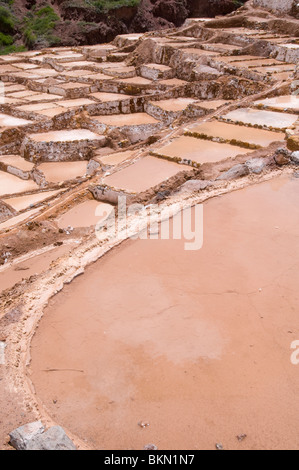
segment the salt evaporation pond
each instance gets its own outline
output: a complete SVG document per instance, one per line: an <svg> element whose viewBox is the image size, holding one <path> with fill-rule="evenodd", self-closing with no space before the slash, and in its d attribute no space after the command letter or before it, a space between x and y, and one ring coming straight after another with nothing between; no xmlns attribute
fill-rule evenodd
<svg viewBox="0 0 299 470"><path fill-rule="evenodd" d="M183 240L129 240L86 269L85 274L77 278L50 301L32 343L31 377L39 398L57 422L97 448L110 449L142 449L147 443L154 443L160 449L213 449L219 441L227 449L298 449L299 375L291 360L291 342L298 340L299 226L299 179L283 177L206 201L204 205L204 245L200 251L185 251ZM236 436L246 433L247 437L240 443ZM144 428L137 425L141 422L150 424Z"/></svg>

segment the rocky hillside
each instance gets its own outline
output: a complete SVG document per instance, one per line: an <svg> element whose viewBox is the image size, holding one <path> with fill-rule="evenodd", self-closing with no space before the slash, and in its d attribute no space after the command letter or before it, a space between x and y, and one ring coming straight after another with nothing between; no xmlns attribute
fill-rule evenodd
<svg viewBox="0 0 299 470"><path fill-rule="evenodd" d="M38 49L49 46L71 46L87 44L93 44L111 41L118 34L137 32L180 26L188 16L200 16L211 17L230 13L245 3L238 0L53 0L49 1L39 0L0 0L0 53L7 53L22 49Z"/></svg>

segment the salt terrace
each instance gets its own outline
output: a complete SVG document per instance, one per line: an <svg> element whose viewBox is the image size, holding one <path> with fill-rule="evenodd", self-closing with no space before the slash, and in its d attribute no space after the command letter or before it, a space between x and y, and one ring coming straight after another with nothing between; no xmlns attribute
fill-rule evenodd
<svg viewBox="0 0 299 470"><path fill-rule="evenodd" d="M271 181L281 193L290 219L284 221L291 227L292 216L298 223L298 213L287 197L298 199L299 96L296 90L299 54L298 33L288 28L281 34L274 28L276 16L261 9L248 10L240 14L218 19L189 19L181 28L151 33L118 36L111 44L41 50L30 53L15 53L0 59L0 77L4 85L4 95L0 97L0 268L1 289L0 341L6 344L4 365L0 365L2 396L18 397L16 404L10 399L2 421L1 440L10 427L39 419L65 425L79 448L104 445L125 448L142 446L150 439L156 439L166 448L180 448L177 434L173 441L168 424L173 427L177 400L183 417L185 406L189 422L184 418L179 426L183 445L211 447L211 432L194 432L192 406L197 403L196 386L188 375L194 375L194 359L202 360L203 375L211 362L216 388L224 386L224 398L233 395L228 379L221 372L221 356L228 360L225 335L219 333L223 325L226 332L231 329L228 298L234 290L233 284L225 281L228 265L225 236L212 240L208 252L203 254L210 282L201 274L197 283L193 260L177 261L184 279L174 279L162 293L152 277L152 293L179 304L178 291L182 284L193 292L185 300L191 313L185 339L197 328L195 291L216 292L212 282L218 254L223 263L218 290L227 292L224 308L225 319L221 318L216 294L210 297L219 314L208 320L200 313L205 337L190 340L189 349L179 345L180 320L178 311L174 310L174 335L179 350L174 352L168 327L172 317L162 318L162 329L153 341L150 331L156 329L160 319L146 319L146 315L173 308L166 300L152 303L145 279L139 294L137 281L147 262L154 273L159 268L152 266L153 248L147 253L143 245L135 244L141 259L134 264L127 279L127 269L135 255L133 244L112 253L111 267L103 258L100 290L93 270L89 271L91 289L102 294L101 300L89 306L94 317L98 311L96 306L106 309L98 335L114 329L118 366L113 363L113 342L96 349L102 369L107 356L111 373L102 372L106 386L99 384L102 373L91 365L83 375L85 366L79 356L89 357L82 345L70 361L71 336L61 345L63 328L55 333L44 317L33 344L31 365L29 358L31 340L50 298L117 243L95 239L96 211L110 213L121 195L131 202L170 208L179 202L183 208L207 201L209 217L222 227L232 210L241 215L240 234L235 240L237 250L245 249L240 238L249 231L264 230L269 240L288 245L283 225L283 208L271 192ZM188 382L181 398L166 402L162 412L164 423L157 433L153 430L144 438L128 424L135 391L138 413L133 418L159 420L154 391L148 394L142 415L140 383L129 384L123 370L145 344L154 344L151 350L155 365L165 373L165 384L158 389L161 396L166 393L167 384ZM50 304L48 315L57 324L67 325L74 318L88 329L82 298L64 308L66 294ZM284 432L297 449L299 444L292 441L293 428L288 431L286 416L292 413L291 397L289 406L284 402L285 413L275 417L269 445L287 447ZM251 214L250 194L256 202L258 228L248 227L237 201L230 193L237 188ZM264 362L269 387L265 390L266 407L279 408L283 401L272 373ZM208 398L217 392L204 381L201 402L215 424L223 402L218 400L216 414ZM123 315L117 327L119 300L109 303L119 285L113 278L119 262L121 272L115 276L127 280L121 290L125 298ZM283 326L289 337L276 340L287 350L298 329L290 312ZM257 292L270 281L263 271L261 284L254 282L254 267L247 265L251 273L244 292ZM73 418L78 412L77 404L86 398L83 392L74 392L78 384L92 395L77 427ZM138 342L130 333L138 322L138 315L142 309L142 294L148 301L149 309L143 319ZM269 232L261 220L275 210L278 203L278 229ZM231 321L239 324L238 310L246 318L246 295L240 302L232 298L234 312ZM59 375L46 371L59 369L83 371L71 373L64 389ZM248 447L267 446L266 435L249 438ZM247 317L249 331L240 326L249 344L255 345L254 329ZM151 356L144 358L141 353L139 366L131 369L142 376L141 367L150 368ZM250 409L246 409L244 420L237 420L239 433L247 420L251 432L253 424ZM270 269L279 280L280 257L277 252ZM89 427L97 403L103 414L103 419ZM168 267L162 244L158 249L166 271L173 272L178 268ZM241 395L255 379L250 368L248 382L241 380ZM285 376L298 388L298 375L291 378L286 358ZM170 245L168 259L176 259L180 246ZM240 250L231 278L238 282L238 267L241 257ZM230 447L239 446L226 433L221 421L221 430ZM223 197L223 208L208 201L213 196ZM276 389L271 407L266 397L271 385ZM290 292L289 304L298 312L298 302ZM239 378L242 373L235 356L232 367ZM270 334L275 337L275 328L265 314ZM264 297L259 308L270 306L270 297ZM254 297L249 315L258 315ZM131 356L120 344L137 348ZM70 330L78 345L81 332ZM238 355L236 336L230 353ZM259 390L259 408L263 409L263 392ZM292 251L298 253L298 231ZM275 311L273 322L283 323ZM175 378L175 364L179 364L179 377ZM77 278L79 293L86 292ZM60 317L52 311L56 301ZM135 294L138 308L130 304ZM247 241L257 247L254 236ZM158 381L151 370L149 380ZM288 271L289 265L284 263L281 270ZM276 201L265 203L264 196ZM167 373L167 360L173 365ZM129 294L135 281L137 289ZM250 353L242 349L245 358Z"/></svg>

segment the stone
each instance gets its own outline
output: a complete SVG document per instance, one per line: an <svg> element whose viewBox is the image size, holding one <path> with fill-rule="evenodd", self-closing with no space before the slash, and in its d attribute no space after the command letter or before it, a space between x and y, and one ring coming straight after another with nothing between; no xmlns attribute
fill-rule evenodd
<svg viewBox="0 0 299 470"><path fill-rule="evenodd" d="M46 179L44 174L37 168L35 167L31 174L33 181L39 186L43 189L44 188L49 185Z"/></svg>
<svg viewBox="0 0 299 470"><path fill-rule="evenodd" d="M196 192L201 191L205 189L210 186L211 186L211 182L210 181L198 180L189 180L180 187L179 191L182 192Z"/></svg>
<svg viewBox="0 0 299 470"><path fill-rule="evenodd" d="M289 150L294 151L298 151L299 149L299 136L297 135L293 136L290 136L287 141L287 146Z"/></svg>
<svg viewBox="0 0 299 470"><path fill-rule="evenodd" d="M26 450L46 450L61 451L63 450L68 451L73 450L77 450L76 447L66 434L64 430L59 426L54 426L47 431L42 434L37 435L27 443Z"/></svg>
<svg viewBox="0 0 299 470"><path fill-rule="evenodd" d="M167 190L165 191L161 191L157 193L156 197L156 201L159 202L163 201L164 200L168 197L169 197L170 193L171 192Z"/></svg>
<svg viewBox="0 0 299 470"><path fill-rule="evenodd" d="M90 160L87 166L87 175L94 175L101 167L100 163L94 160Z"/></svg>
<svg viewBox="0 0 299 470"><path fill-rule="evenodd" d="M291 156L291 161L296 164L299 164L299 151L295 151L297 152L293 152Z"/></svg>
<svg viewBox="0 0 299 470"><path fill-rule="evenodd" d="M296 0L254 0L253 5L259 7L261 7L272 10L272 11L280 13L291 13L292 9L296 2Z"/></svg>
<svg viewBox="0 0 299 470"><path fill-rule="evenodd" d="M248 160L245 164L249 170L250 173L259 174L263 171L267 164L264 158L254 158L252 159Z"/></svg>
<svg viewBox="0 0 299 470"><path fill-rule="evenodd" d="M121 197L126 197L127 201L130 201L131 196L125 192L116 190L113 189L105 186L102 186L98 185L100 186L90 187L89 190L97 201L110 203L113 204L117 204L118 202L118 198Z"/></svg>
<svg viewBox="0 0 299 470"><path fill-rule="evenodd" d="M144 450L158 450L158 447L154 444L148 444L144 446Z"/></svg>
<svg viewBox="0 0 299 470"><path fill-rule="evenodd" d="M277 165L279 166L283 166L289 164L290 160L290 153L285 149L278 149L275 154L274 157L274 159Z"/></svg>
<svg viewBox="0 0 299 470"><path fill-rule="evenodd" d="M230 180L235 179L246 176L249 174L249 169L247 165L245 164L239 164L234 166L229 170L222 174L216 179L219 180Z"/></svg>
<svg viewBox="0 0 299 470"><path fill-rule="evenodd" d="M218 71L218 70L209 66L200 64L194 70L194 75L195 73L196 80L215 80L220 77L223 73Z"/></svg>
<svg viewBox="0 0 299 470"><path fill-rule="evenodd" d="M45 429L43 425L40 421L35 421L37 422L30 423L20 427L10 433L10 442L13 447L18 450L26 450L31 440L38 437L43 433Z"/></svg>
<svg viewBox="0 0 299 470"><path fill-rule="evenodd" d="M45 429L41 421L37 421L25 425L15 430L10 433L10 444L17 450L76 450L76 447L60 426L54 426L45 432Z"/></svg>

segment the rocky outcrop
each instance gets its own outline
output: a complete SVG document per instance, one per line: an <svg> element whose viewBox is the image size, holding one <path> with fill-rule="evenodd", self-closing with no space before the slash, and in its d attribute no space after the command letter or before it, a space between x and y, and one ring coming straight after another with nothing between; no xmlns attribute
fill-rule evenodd
<svg viewBox="0 0 299 470"><path fill-rule="evenodd" d="M13 4L9 7L13 16L18 20L15 24L15 39L18 45L23 41L27 47L40 49L44 47L56 45L71 46L88 44L90 45L112 41L117 35L135 32L143 32L181 26L188 17L212 17L231 13L247 1L227 0L146 0L136 1L134 6L127 6L125 1L123 6L116 5L112 9L109 2L110 10L94 6L96 2L79 0L73 2L62 0L55 0L46 3L42 0L35 0L24 2L20 0L15 0ZM50 8L53 19L51 30L42 32L34 29L36 25L32 19L28 30L28 21L26 20L27 28L23 25L24 19L37 15L45 6Z"/></svg>
<svg viewBox="0 0 299 470"><path fill-rule="evenodd" d="M281 13L293 15L293 16L298 17L299 12L298 1L296 0L253 0L253 4L254 6L261 7L273 12L279 12Z"/></svg>
<svg viewBox="0 0 299 470"><path fill-rule="evenodd" d="M211 0L207 1L189 0L188 5L189 13L191 17L214 17L220 15L226 15L233 12L238 8L242 6L246 1L224 0Z"/></svg>

